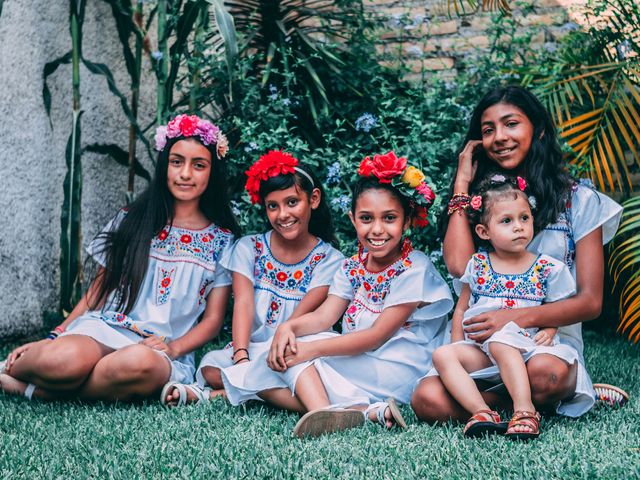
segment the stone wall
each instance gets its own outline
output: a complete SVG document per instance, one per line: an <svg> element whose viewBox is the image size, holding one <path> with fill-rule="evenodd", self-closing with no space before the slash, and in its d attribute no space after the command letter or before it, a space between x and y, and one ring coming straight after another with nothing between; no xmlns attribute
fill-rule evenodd
<svg viewBox="0 0 640 480"><path fill-rule="evenodd" d="M71 65L62 65L48 80L52 96L51 124L45 112L42 94L44 65L71 49L68 2L53 2L46 0L13 0L3 4L0 20L0 113L3 146L0 152L0 168L3 177L0 198L4 213L0 233L0 338L29 332L42 326L43 311L56 309L58 304L60 215L63 195L63 181L66 170L65 159L65 146L71 127ZM104 156L86 153L82 157L83 179L82 209L84 244L96 234L98 230L124 201L127 180L125 168ZM82 145L109 140L126 147L128 136L127 123L118 102L108 89L104 79L81 68ZM84 54L87 59L105 64L112 68L118 85L126 91L127 75L109 6L103 2L87 2L84 36ZM152 89L146 88L141 105L153 106L155 101ZM141 118L152 118L153 112L142 111Z"/></svg>
<svg viewBox="0 0 640 480"><path fill-rule="evenodd" d="M386 62L393 63L403 62L410 69L409 77L418 80L426 74L437 72L445 76L455 76L463 57L480 49L489 49L490 39L487 34L492 22L492 13L470 10L468 15L454 16L448 15L447 0L364 0L366 8L380 19L382 25L379 36L378 52ZM535 48L553 48L555 41L570 29L578 27L579 16L574 12L575 8L585 4L587 0L527 0L509 3L515 6L512 11L513 19L518 26L518 35L531 35L531 45Z"/></svg>

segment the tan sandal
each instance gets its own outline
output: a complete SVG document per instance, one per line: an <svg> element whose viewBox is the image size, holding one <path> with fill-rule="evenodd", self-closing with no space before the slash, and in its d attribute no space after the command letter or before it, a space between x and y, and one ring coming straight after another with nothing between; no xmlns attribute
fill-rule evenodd
<svg viewBox="0 0 640 480"><path fill-rule="evenodd" d="M300 418L293 430L293 436L300 438L317 437L324 434L342 431L364 425L366 420L365 416L361 410L344 408L329 407L308 412Z"/></svg>
<svg viewBox="0 0 640 480"><path fill-rule="evenodd" d="M516 411L509 422L505 436L513 440L524 440L524 441L536 438L540 435L540 423L541 417L538 412ZM515 431L515 427L519 426L528 427L531 431Z"/></svg>
<svg viewBox="0 0 640 480"><path fill-rule="evenodd" d="M463 431L463 435L467 437L474 438L480 437L484 435L495 434L504 434L507 428L507 423L501 421L499 414L495 411L485 409L475 412L466 424Z"/></svg>

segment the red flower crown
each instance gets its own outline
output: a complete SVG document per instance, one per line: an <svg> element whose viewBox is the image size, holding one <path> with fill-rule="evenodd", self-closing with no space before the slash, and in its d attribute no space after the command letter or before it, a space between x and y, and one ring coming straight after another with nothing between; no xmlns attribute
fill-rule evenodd
<svg viewBox="0 0 640 480"><path fill-rule="evenodd" d="M298 164L298 160L290 154L281 150L280 151L272 150L260 157L245 173L248 177L245 186L246 191L249 193L252 204L260 203L262 200L259 194L260 186L261 182L271 177L277 176L281 174L291 174L295 173L295 169Z"/></svg>

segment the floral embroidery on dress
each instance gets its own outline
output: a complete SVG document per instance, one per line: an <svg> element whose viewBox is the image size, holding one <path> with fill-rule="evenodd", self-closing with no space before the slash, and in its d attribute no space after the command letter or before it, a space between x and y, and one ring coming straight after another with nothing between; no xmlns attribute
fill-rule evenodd
<svg viewBox="0 0 640 480"><path fill-rule="evenodd" d="M159 278L156 287L156 305L163 305L167 300L171 291L172 284L175 271L175 267L168 270L158 266Z"/></svg>
<svg viewBox="0 0 640 480"><path fill-rule="evenodd" d="M525 273L517 274L498 274L492 268L488 254L482 253L476 253L473 257L473 277L475 281L470 284L471 291L476 302L480 296L503 298L503 308L516 308L517 300L544 301L547 290L547 279L555 264L539 256Z"/></svg>
<svg viewBox="0 0 640 480"><path fill-rule="evenodd" d="M300 300L308 290L314 270L319 263L326 258L326 253L316 251L324 242L320 240L305 259L296 264L282 264L274 258L266 242L266 234L253 237L255 258L254 267L254 277L256 281L256 288L270 291L275 295L288 300Z"/></svg>
<svg viewBox="0 0 640 480"><path fill-rule="evenodd" d="M266 316L265 324L269 326L273 326L277 323L279 316L280 311L282 307L282 299L274 295L273 295L269 304Z"/></svg>
<svg viewBox="0 0 640 480"><path fill-rule="evenodd" d="M376 313L381 313L384 307L384 301L390 292L392 281L412 266L412 261L408 256L412 249L411 243L405 240L401 257L395 262L381 272L369 272L365 266L366 261L361 252L345 260L342 268L350 283L354 293L354 297L343 316L343 328L348 331L357 330L358 326L357 318L360 311L367 310ZM406 325L407 329L411 325Z"/></svg>
<svg viewBox="0 0 640 480"><path fill-rule="evenodd" d="M217 261L222 250L230 241L232 237L231 231L212 225L202 230L189 230L176 227L166 227L152 240L150 253L152 257L167 261L188 261L196 263L206 269L211 269L213 263Z"/></svg>
<svg viewBox="0 0 640 480"><path fill-rule="evenodd" d="M155 335L157 336L156 333L148 329L138 327L135 321L128 316L122 313L107 311L109 312L101 312L100 317L102 321L113 326L125 328L144 338ZM166 337L162 336L158 336L163 342Z"/></svg>
<svg viewBox="0 0 640 480"><path fill-rule="evenodd" d="M198 300L198 305L202 305L206 300L207 287L214 282L213 281L212 279L205 279L199 291Z"/></svg>

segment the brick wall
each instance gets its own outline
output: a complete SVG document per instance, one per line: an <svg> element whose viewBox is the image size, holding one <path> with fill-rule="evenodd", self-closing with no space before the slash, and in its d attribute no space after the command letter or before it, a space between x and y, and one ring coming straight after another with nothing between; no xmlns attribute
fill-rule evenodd
<svg viewBox="0 0 640 480"><path fill-rule="evenodd" d="M420 79L423 75L438 72L445 76L454 76L461 64L460 59L477 49L488 49L490 41L487 33L492 21L492 13L470 10L466 16L447 15L447 0L364 0L366 8L380 19L379 42L377 49L384 62L391 63L404 62L410 71L409 78ZM529 35L533 48L553 48L555 41L570 29L578 28L579 16L576 11L577 7L585 4L587 0L527 0L519 2L511 1L513 19L517 26L518 35Z"/></svg>

